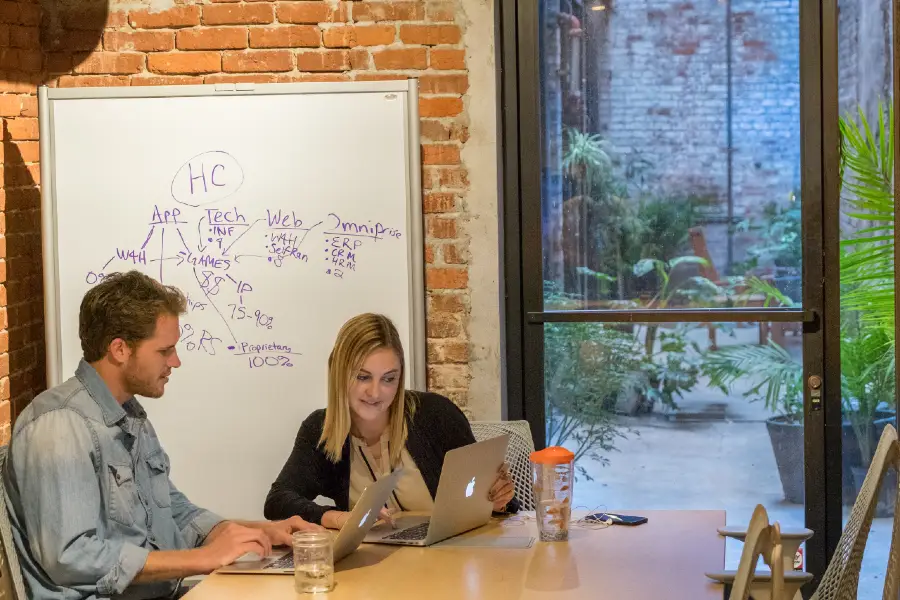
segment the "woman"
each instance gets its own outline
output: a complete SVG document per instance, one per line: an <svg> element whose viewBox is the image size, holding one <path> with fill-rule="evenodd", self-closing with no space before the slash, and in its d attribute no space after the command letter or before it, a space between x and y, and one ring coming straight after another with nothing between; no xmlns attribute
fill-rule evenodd
<svg viewBox="0 0 900 600"><path fill-rule="evenodd" d="M401 340L393 323L383 315L363 314L350 319L341 329L328 361L328 408L314 411L301 425L291 454L267 496L264 511L267 518L278 519L296 515L331 529L340 529L364 490L373 481L401 467L404 471L381 516L388 521L395 511L431 511L436 494L445 452L475 442L469 423L459 408L446 398L437 394L413 392L404 389L405 364ZM512 482L504 464L489 494L495 511L515 512L518 506ZM335 508L320 506L312 501L320 495L335 501Z"/></svg>

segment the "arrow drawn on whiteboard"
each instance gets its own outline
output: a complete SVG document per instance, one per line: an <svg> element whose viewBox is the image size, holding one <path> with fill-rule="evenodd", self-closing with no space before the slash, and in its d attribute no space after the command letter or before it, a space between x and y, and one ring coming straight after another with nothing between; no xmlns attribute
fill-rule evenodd
<svg viewBox="0 0 900 600"><path fill-rule="evenodd" d="M204 294L213 308L222 320L235 344L237 343L236 337L230 327L227 321L210 296L210 295L200 282L197 274L196 267L192 268L194 277L203 294Z"/></svg>
<svg viewBox="0 0 900 600"><path fill-rule="evenodd" d="M150 231L145 241L141 247L142 251L147 245L152 237L155 230L155 226L156 225L152 226Z"/></svg>
<svg viewBox="0 0 900 600"><path fill-rule="evenodd" d="M190 250L184 239L184 238L179 228L176 228L176 230L186 251L190 254Z"/></svg>
<svg viewBox="0 0 900 600"><path fill-rule="evenodd" d="M207 246L201 246L203 236L202 235L200 230L202 226L203 220L207 217L203 216L198 223L198 238L200 241L197 246L199 251L201 252L205 251L206 247Z"/></svg>
<svg viewBox="0 0 900 600"><path fill-rule="evenodd" d="M101 270L102 271L106 269L116 257L114 255L104 266Z"/></svg>
<svg viewBox="0 0 900 600"><path fill-rule="evenodd" d="M297 246L301 245L311 231L323 223L323 221L321 221L311 226L307 229L306 230L303 236L300 240Z"/></svg>
<svg viewBox="0 0 900 600"><path fill-rule="evenodd" d="M228 256L229 251L234 244L235 244L255 226L259 222L264 219L257 219L245 229L243 233L239 235L236 239L223 250L223 256Z"/></svg>

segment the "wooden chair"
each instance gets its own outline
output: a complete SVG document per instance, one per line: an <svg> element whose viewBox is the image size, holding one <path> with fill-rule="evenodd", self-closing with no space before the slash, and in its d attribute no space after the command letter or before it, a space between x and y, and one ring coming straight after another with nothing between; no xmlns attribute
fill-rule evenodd
<svg viewBox="0 0 900 600"><path fill-rule="evenodd" d="M786 554L779 523L770 524L766 510L762 505L757 505L749 524L743 535L744 545L738 569L734 571L727 571L707 574L711 579L732 585L729 600L746 600L751 597L755 600L789 600L799 596L799 589L813 577L809 573L794 571L790 559ZM770 569L770 573L756 573L760 556Z"/></svg>
<svg viewBox="0 0 900 600"><path fill-rule="evenodd" d="M900 467L900 445L896 428L887 424L882 434L873 459L833 556L820 583L810 600L857 600L858 586L863 557L869 532L875 515L879 494L887 469ZM900 589L900 501L895 506L892 537L883 590L883 600L897 600ZM791 580L806 577L800 585L809 579L806 574L786 570L787 560L791 557L782 550L784 566L785 594L791 594ZM707 574L718 582L737 584L737 571ZM754 579L764 585L767 580L765 575L755 575ZM749 541L753 522L743 535ZM800 599L799 591L786 598ZM762 600L763 596L756 596L756 591L751 591L755 600ZM745 561L742 553L741 566Z"/></svg>
<svg viewBox="0 0 900 600"><path fill-rule="evenodd" d="M702 227L694 227L689 230L689 235L694 255L705 260L707 264L699 266L700 275L725 289L730 285L721 279L709 252ZM764 294L744 293L740 292L733 295L723 294L714 298L714 303L719 306L728 307L736 306L760 308L764 307L767 299ZM759 345L765 345L770 336L779 346L784 347L784 328L779 326L773 327L773 323L759 322ZM708 326L711 349L715 350L717 346L715 323Z"/></svg>

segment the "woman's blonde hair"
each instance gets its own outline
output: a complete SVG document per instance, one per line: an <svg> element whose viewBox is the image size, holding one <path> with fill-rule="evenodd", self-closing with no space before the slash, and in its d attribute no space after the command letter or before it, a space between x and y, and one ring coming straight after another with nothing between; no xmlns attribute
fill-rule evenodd
<svg viewBox="0 0 900 600"><path fill-rule="evenodd" d="M343 446L351 430L349 394L352 385L367 357L378 349L387 348L395 352L400 363L399 382L396 394L389 410L390 462L392 469L400 466L401 456L408 434L406 417L415 411L415 394L405 391L405 358L401 340L396 328L390 319L380 314L365 313L352 318L343 325L339 332L328 361L328 401L323 429L319 442L329 459L335 464L341 460Z"/></svg>

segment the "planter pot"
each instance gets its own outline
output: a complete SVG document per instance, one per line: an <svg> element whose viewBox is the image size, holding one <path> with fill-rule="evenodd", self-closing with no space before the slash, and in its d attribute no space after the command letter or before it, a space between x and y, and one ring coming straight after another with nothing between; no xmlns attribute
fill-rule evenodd
<svg viewBox="0 0 900 600"><path fill-rule="evenodd" d="M897 473L895 469L889 469L885 474L878 495L875 516L881 518L888 518L893 517L898 488ZM857 490L861 489L868 470L860 466L850 468L855 486Z"/></svg>
<svg viewBox="0 0 900 600"><path fill-rule="evenodd" d="M802 421L795 421L785 416L779 416L768 419L766 423L784 494L785 500L795 504L804 504L804 431Z"/></svg>
<svg viewBox="0 0 900 600"><path fill-rule="evenodd" d="M870 462L871 457L862 458L856 433L849 421L844 421L842 425L842 487L843 505L852 506L856 499ZM892 411L877 411L869 431L873 441L873 450L886 425L890 424L896 427L896 413ZM854 470L861 471L861 475L854 475Z"/></svg>

